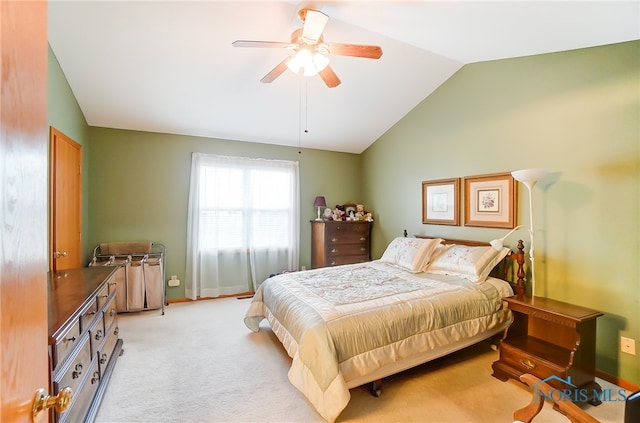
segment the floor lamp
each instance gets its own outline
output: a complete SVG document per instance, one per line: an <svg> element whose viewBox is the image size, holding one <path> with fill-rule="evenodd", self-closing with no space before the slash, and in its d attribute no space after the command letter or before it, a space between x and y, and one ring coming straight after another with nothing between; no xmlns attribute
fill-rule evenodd
<svg viewBox="0 0 640 423"><path fill-rule="evenodd" d="M519 170L511 172L514 179L522 183L526 186L528 191L529 211L529 225L518 225L504 236L502 238L491 241L491 244L495 249L500 250L503 246L504 240L515 231L522 228L526 228L530 237L530 242L529 253L531 265L531 285L532 283L531 295L535 296L535 276L534 253L534 231L533 218L532 195L532 188L538 181L548 173L547 169L536 168L534 169L529 169Z"/></svg>

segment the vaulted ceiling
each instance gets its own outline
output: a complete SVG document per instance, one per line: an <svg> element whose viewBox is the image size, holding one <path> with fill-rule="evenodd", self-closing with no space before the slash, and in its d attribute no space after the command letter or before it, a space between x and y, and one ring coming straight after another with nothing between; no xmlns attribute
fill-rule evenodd
<svg viewBox="0 0 640 423"><path fill-rule="evenodd" d="M266 1L70 1L54 0L49 2L49 42L89 125L94 126L187 135L358 153L363 151L465 64L617 43L640 38L640 3L636 1L468 1L328 1L312 2ZM325 42L377 45L384 51L379 60L330 55L331 66L343 83L329 89L318 76L302 78L288 70L269 85L259 80L292 52L285 49L231 47L234 40L290 41L291 32L302 26L297 12L306 6L321 11L330 17L323 34Z"/></svg>

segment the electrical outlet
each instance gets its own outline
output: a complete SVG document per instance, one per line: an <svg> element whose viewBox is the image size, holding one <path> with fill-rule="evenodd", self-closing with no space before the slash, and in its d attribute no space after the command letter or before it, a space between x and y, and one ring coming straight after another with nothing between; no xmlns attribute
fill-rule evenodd
<svg viewBox="0 0 640 423"><path fill-rule="evenodd" d="M635 340L630 338L622 337L621 338L621 351L629 354L634 355L636 354L635 344Z"/></svg>
<svg viewBox="0 0 640 423"><path fill-rule="evenodd" d="M173 287L179 286L180 284L180 280L176 278L178 277L176 275L172 275L170 280L168 280L168 286Z"/></svg>

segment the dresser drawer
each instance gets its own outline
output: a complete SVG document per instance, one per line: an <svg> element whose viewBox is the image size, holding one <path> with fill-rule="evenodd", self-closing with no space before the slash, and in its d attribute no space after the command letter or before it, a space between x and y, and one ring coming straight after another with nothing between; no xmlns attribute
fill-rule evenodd
<svg viewBox="0 0 640 423"><path fill-rule="evenodd" d="M103 315L102 310L97 318L89 329L90 343L91 348L90 349L92 355L95 355L100 346L103 342L105 337L105 328Z"/></svg>
<svg viewBox="0 0 640 423"><path fill-rule="evenodd" d="M85 307L80 313L80 329L81 333L86 332L98 313L97 303L95 299Z"/></svg>
<svg viewBox="0 0 640 423"><path fill-rule="evenodd" d="M116 319L117 317L116 301L116 297L113 295L107 304L104 309L104 323L105 329L110 327Z"/></svg>
<svg viewBox="0 0 640 423"><path fill-rule="evenodd" d="M54 390L56 394L62 389L69 386L75 394L79 389L81 382L90 368L92 357L90 346L89 338L88 334L85 334L79 339L77 347L61 369L55 373L53 380Z"/></svg>
<svg viewBox="0 0 640 423"><path fill-rule="evenodd" d="M111 295L108 284L104 284L104 285L97 294L96 296L97 304L97 309L99 310L103 309L103 308L108 301Z"/></svg>
<svg viewBox="0 0 640 423"><path fill-rule="evenodd" d="M63 362L79 342L80 340L80 324L79 320L73 320L74 323L58 337L56 339L53 348L52 366L55 371Z"/></svg>
<svg viewBox="0 0 640 423"><path fill-rule="evenodd" d="M348 264L363 263L369 261L369 257L367 254L362 256L340 256L329 258L327 266L334 266Z"/></svg>
<svg viewBox="0 0 640 423"><path fill-rule="evenodd" d="M332 245L328 246L326 253L328 257L335 257L349 255L368 255L368 245L364 244L346 244L342 245Z"/></svg>
<svg viewBox="0 0 640 423"><path fill-rule="evenodd" d="M327 241L327 245L337 245L359 243L365 246L369 244L368 240L368 236L364 234L354 233L348 233L330 235Z"/></svg>
<svg viewBox="0 0 640 423"><path fill-rule="evenodd" d="M98 360L95 358L90 364L82 381L81 388L73 390L73 397L69 409L63 413L55 413L56 422L61 423L74 423L83 422L88 412L98 388L100 381L100 375L98 367Z"/></svg>
<svg viewBox="0 0 640 423"><path fill-rule="evenodd" d="M108 328L107 332L107 336L104 343L103 343L98 352L98 362L101 376L104 373L106 368L110 360L116 345L118 338L119 330L117 326L117 321L113 321L113 324Z"/></svg>

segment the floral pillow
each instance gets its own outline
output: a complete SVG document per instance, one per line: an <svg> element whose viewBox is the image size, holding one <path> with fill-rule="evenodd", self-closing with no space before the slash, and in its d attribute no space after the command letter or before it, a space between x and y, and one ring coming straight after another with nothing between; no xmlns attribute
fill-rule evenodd
<svg viewBox="0 0 640 423"><path fill-rule="evenodd" d="M452 245L436 258L425 270L427 273L453 275L464 278L476 283L480 283L485 281L491 271L509 252L509 248L503 248L499 251L490 246L484 247L475 247L459 245Z"/></svg>
<svg viewBox="0 0 640 423"><path fill-rule="evenodd" d="M442 239L427 239L403 237L398 237L391 242L380 259L380 261L398 266L404 269L415 273L424 271L430 260L432 254L436 248L441 243Z"/></svg>

